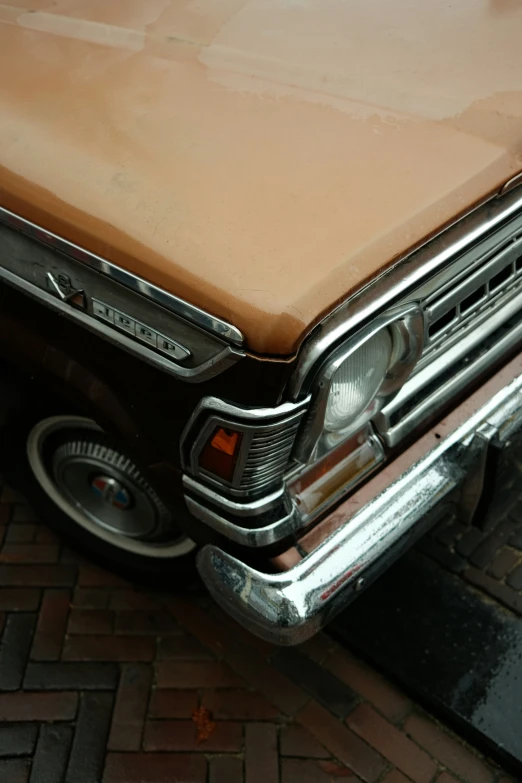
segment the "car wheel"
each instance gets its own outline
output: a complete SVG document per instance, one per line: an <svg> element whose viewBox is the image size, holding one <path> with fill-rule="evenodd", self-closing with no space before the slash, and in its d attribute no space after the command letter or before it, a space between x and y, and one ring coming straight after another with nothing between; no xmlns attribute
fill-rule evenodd
<svg viewBox="0 0 522 783"><path fill-rule="evenodd" d="M83 417L61 415L44 418L9 434L9 458L4 460L6 478L23 493L43 521L71 542L82 552L87 552L102 563L133 577L149 576L167 578L170 583L185 583L195 576L196 544L177 526L173 515L131 459L112 444L103 431L94 421Z"/></svg>

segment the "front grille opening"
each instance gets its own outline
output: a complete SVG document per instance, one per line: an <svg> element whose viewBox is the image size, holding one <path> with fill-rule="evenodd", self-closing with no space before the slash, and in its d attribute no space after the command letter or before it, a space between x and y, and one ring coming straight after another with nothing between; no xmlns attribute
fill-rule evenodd
<svg viewBox="0 0 522 783"><path fill-rule="evenodd" d="M398 399L386 407L377 421L378 426L390 446L400 442L427 417L431 406L435 416L442 409L443 401L455 391L455 400L469 377L475 379L480 370L496 366L504 355L508 355L522 343L522 220L522 208L513 220L506 223L505 228L488 236L486 242L482 239L455 259L444 274L440 273L431 287L422 286L411 293L411 302L420 299L427 321L426 339L421 358L415 370L412 385L405 384L401 403ZM505 322L488 337L489 330L497 326L499 321ZM511 320L507 314L518 312ZM452 360L446 353L451 349ZM516 336L511 334L514 329L518 330Z"/></svg>
<svg viewBox="0 0 522 783"><path fill-rule="evenodd" d="M489 282L489 287L490 291L493 291L502 285L506 281L511 277L512 271L512 265L510 264L507 266L491 278Z"/></svg>
<svg viewBox="0 0 522 783"><path fill-rule="evenodd" d="M482 285L473 292L466 297L461 303L460 308L462 313L467 311L479 303L483 299L485 298L487 292L486 290L486 286Z"/></svg>
<svg viewBox="0 0 522 783"><path fill-rule="evenodd" d="M442 316L435 321L429 328L429 334L430 338L439 333L448 326L456 319L457 315L457 308L452 308Z"/></svg>

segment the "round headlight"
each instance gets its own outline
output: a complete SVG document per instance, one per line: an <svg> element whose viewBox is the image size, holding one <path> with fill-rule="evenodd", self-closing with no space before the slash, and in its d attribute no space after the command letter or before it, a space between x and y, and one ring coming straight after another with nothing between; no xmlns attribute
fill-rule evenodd
<svg viewBox="0 0 522 783"><path fill-rule="evenodd" d="M345 428L365 411L378 392L383 382L390 364L393 348L392 340L388 329L383 328L367 340L344 361L336 371L331 380L325 415L324 426L327 431L339 431Z"/></svg>

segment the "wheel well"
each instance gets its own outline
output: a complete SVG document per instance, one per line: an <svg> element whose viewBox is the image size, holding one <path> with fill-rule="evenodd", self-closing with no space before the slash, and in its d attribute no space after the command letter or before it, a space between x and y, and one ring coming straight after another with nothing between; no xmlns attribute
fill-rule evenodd
<svg viewBox="0 0 522 783"><path fill-rule="evenodd" d="M85 413L72 404L65 397L35 376L21 369L7 360L0 360L0 427L4 426L14 414L19 414L29 406L34 410L45 412L62 409L66 406L69 411L81 415Z"/></svg>

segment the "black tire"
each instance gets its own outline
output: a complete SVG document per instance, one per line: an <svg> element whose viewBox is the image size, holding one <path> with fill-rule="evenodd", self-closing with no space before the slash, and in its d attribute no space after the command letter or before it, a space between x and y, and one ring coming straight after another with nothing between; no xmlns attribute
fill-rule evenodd
<svg viewBox="0 0 522 783"><path fill-rule="evenodd" d="M94 422L78 416L29 416L27 410L3 426L0 468L7 482L23 495L38 517L78 551L104 566L134 580L152 582L167 586L192 588L199 585L195 563L196 545L176 526L172 515L132 461L111 444L108 438ZM92 517L85 512L90 509L89 492L82 487L82 502L77 501L76 484L71 495L69 486L57 472L64 463L64 477L72 474L75 482L82 482L82 475L76 476L80 469L87 471L84 463L88 452L89 458L93 453L103 469L97 483L105 486L103 496L96 487L97 498L93 502L96 512ZM151 518L154 529L146 534L133 529L130 536L117 531L111 516L111 527L102 527L98 520L104 523L103 510L107 504L118 523L131 511L138 527L143 517ZM122 474L126 479L118 484L128 494L116 497L130 498L126 507L114 504L114 488L107 484L116 484ZM87 504L82 506L84 496Z"/></svg>

